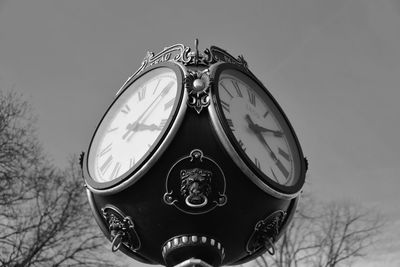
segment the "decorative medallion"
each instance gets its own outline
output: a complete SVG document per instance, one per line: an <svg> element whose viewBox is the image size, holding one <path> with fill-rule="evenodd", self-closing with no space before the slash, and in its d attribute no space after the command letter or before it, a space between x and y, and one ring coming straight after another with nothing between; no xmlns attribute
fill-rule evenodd
<svg viewBox="0 0 400 267"><path fill-rule="evenodd" d="M282 225L287 213L281 210L273 212L273 213L263 220L258 221L254 228L252 235L251 235L247 244L246 249L249 254L253 254L261 249L268 249L268 251L272 256L275 252L274 244L277 240L277 237L280 231Z"/></svg>
<svg viewBox="0 0 400 267"><path fill-rule="evenodd" d="M196 110L198 114L202 111L202 109L207 107L210 103L209 93L211 85L211 80L209 76L209 70L208 69L201 71L196 71L188 70L188 75L186 76L184 81L185 87L188 92L188 102L187 100L188 105Z"/></svg>
<svg viewBox="0 0 400 267"><path fill-rule="evenodd" d="M139 74L148 67L159 63L169 61L173 61L178 62L184 65L206 66L205 67L221 61L235 64L241 66L244 70L248 72L248 65L241 54L238 58L236 58L228 53L228 52L220 48L215 46L205 49L203 53L200 53L198 49L198 39L195 40L195 52L189 47L185 46L182 44L176 44L165 48L160 52L156 54L148 51L141 65L135 73L131 75L125 83L121 87L116 94L118 95L126 85L130 84L134 77Z"/></svg>
<svg viewBox="0 0 400 267"><path fill-rule="evenodd" d="M166 204L173 205L180 210L186 213L193 214L200 214L208 212L216 207L225 205L227 201L227 197L225 193L226 184L224 175L220 167L211 159L204 156L202 150L197 149L190 151L190 155L181 159L172 166L167 176L166 183L166 192L163 199Z"/></svg>
<svg viewBox="0 0 400 267"><path fill-rule="evenodd" d="M140 239L136 232L134 228L134 224L130 216L125 216L119 209L111 205L106 205L102 210L103 216L106 221L109 228L110 233L112 242L112 251L114 252L118 250L122 244L132 251L135 252L140 249L141 245Z"/></svg>

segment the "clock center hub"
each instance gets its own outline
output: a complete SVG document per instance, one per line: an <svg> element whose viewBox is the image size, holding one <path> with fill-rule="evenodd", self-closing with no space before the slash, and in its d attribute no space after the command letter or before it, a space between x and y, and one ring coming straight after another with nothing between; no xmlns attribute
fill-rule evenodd
<svg viewBox="0 0 400 267"><path fill-rule="evenodd" d="M246 109L250 114L251 117L254 117L258 119L261 119L260 115L256 112L254 108L248 103L246 103Z"/></svg>

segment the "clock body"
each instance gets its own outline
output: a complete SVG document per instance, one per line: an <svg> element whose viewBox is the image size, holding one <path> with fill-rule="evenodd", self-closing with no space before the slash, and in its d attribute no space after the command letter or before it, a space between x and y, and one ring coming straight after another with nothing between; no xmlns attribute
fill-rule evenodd
<svg viewBox="0 0 400 267"><path fill-rule="evenodd" d="M128 256L145 263L172 266L185 262L189 264L200 264L196 260L214 266L240 264L253 259L266 252L274 253L274 244L281 236L292 219L296 209L307 166L295 134L287 118L273 97L262 84L249 70L241 57L235 58L222 49L214 47L200 53L182 45L174 45L157 54L148 53L139 70L135 72L121 88L95 130L88 149L80 160L86 184L89 203L99 226L110 241L112 251L120 250Z"/></svg>

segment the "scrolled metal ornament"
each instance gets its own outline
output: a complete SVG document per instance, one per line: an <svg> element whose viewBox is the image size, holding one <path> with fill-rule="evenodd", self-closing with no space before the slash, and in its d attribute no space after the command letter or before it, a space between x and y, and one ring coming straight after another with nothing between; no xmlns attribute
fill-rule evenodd
<svg viewBox="0 0 400 267"><path fill-rule="evenodd" d="M127 80L121 87L118 91L117 95L127 86L130 84L134 77L138 75L148 67L162 62L168 61L172 61L180 63L186 66L199 66L208 67L213 64L221 61L235 64L241 66L244 70L248 72L248 65L241 54L237 59L226 51L220 48L215 46L205 49L203 53L199 52L198 47L198 38L195 41L195 52L189 47L182 44L176 44L165 48L160 52L156 54L153 52L148 51L140 66Z"/></svg>
<svg viewBox="0 0 400 267"><path fill-rule="evenodd" d="M210 48L204 51L205 57L203 58L207 58L207 65L209 65L220 61L224 62L231 63L241 66L245 71L249 71L248 68L248 64L245 60L243 56L244 55L239 55L237 59L226 51L220 48L215 46L211 46Z"/></svg>
<svg viewBox="0 0 400 267"><path fill-rule="evenodd" d="M117 251L121 245L124 245L132 251L135 252L140 249L141 243L138 235L135 230L133 221L131 217L125 215L117 208L111 205L106 205L102 210L102 214L107 223L110 233L112 244L111 248L113 252Z"/></svg>

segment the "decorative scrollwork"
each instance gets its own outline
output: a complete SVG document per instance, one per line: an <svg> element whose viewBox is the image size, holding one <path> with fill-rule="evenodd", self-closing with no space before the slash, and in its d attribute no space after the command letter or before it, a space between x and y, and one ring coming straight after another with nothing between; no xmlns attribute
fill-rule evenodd
<svg viewBox="0 0 400 267"><path fill-rule="evenodd" d="M173 61L178 62L184 65L209 66L220 61L232 63L241 66L244 70L248 71L248 65L241 54L238 58L236 58L228 53L228 52L220 48L215 46L205 49L203 53L200 53L198 49L198 38L195 41L195 51L192 51L192 49L182 44L176 44L165 48L160 52L156 54L153 52L148 52L142 62L140 67L135 71L121 87L118 91L117 95L129 84L130 84L134 77L135 77L148 67L162 62L169 61Z"/></svg>
<svg viewBox="0 0 400 267"><path fill-rule="evenodd" d="M254 228L252 235L251 235L247 244L246 249L249 254L253 254L261 249L266 248L271 255L275 254L275 249L274 244L277 240L278 235L282 226L287 213L281 210L273 212L273 213L263 220L258 221Z"/></svg>
<svg viewBox="0 0 400 267"><path fill-rule="evenodd" d="M106 205L102 210L103 216L106 221L108 225L111 237L112 243L112 251L114 252L118 250L122 244L134 252L140 249L141 245L140 239L135 230L133 221L130 216L125 216L119 209L111 205Z"/></svg>
<svg viewBox="0 0 400 267"><path fill-rule="evenodd" d="M220 48L215 46L211 46L210 49L206 49L204 52L207 64L208 65L221 61L236 64L242 67L247 71L248 71L248 64L245 60L243 56L244 55L239 55L237 59L226 51Z"/></svg>

